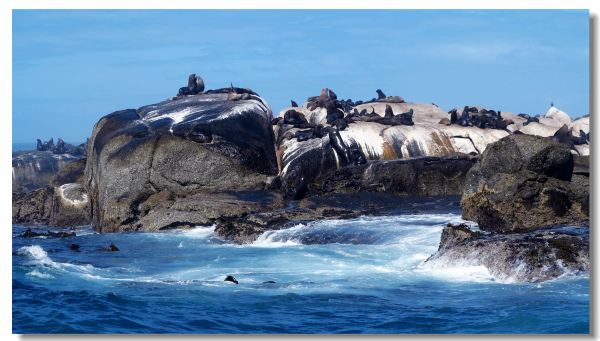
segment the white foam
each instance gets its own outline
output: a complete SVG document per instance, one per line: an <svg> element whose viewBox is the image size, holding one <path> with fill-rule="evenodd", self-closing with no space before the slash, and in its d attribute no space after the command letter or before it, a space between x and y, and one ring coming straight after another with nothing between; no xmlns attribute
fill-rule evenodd
<svg viewBox="0 0 600 341"><path fill-rule="evenodd" d="M45 250L41 246L37 245L28 246L22 247L17 250L17 254L29 257L32 264L37 264L55 267L56 263L49 258Z"/></svg>
<svg viewBox="0 0 600 341"><path fill-rule="evenodd" d="M461 264L450 264L436 263L434 260L429 262L425 263L415 269L415 272L435 277L443 280L455 282L476 282L480 283L485 282L498 282L496 278L491 274L485 266L481 265L475 265L468 262Z"/></svg>
<svg viewBox="0 0 600 341"><path fill-rule="evenodd" d="M50 279L55 277L49 274L40 272L36 269L35 269L32 271L25 274L28 276L35 277L43 279Z"/></svg>
<svg viewBox="0 0 600 341"><path fill-rule="evenodd" d="M98 270L90 264L79 265L75 264L56 262L52 260L41 246L37 245L28 246L22 247L17 250L17 254L28 257L30 260L27 264L32 265L41 266L47 268L51 268L56 271L71 272L82 275L86 274L90 274Z"/></svg>
<svg viewBox="0 0 600 341"><path fill-rule="evenodd" d="M197 226L191 229L183 230L179 230L179 235L189 238L194 239L205 239L214 235L214 232L216 225L213 225L209 226ZM183 247L182 243L181 245L180 243L181 247Z"/></svg>
<svg viewBox="0 0 600 341"><path fill-rule="evenodd" d="M68 183L62 185L58 187L58 193L62 201L73 206L80 207L84 206L88 203L89 199L87 193L83 192L81 194L81 199L76 199L68 198L65 194L66 191L72 190L76 191L78 187L81 187L81 185L74 183Z"/></svg>

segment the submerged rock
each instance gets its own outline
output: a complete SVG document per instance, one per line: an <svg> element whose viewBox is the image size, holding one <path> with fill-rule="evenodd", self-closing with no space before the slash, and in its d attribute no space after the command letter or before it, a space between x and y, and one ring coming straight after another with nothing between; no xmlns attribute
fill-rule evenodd
<svg viewBox="0 0 600 341"><path fill-rule="evenodd" d="M271 128L271 110L259 96L251 95L251 99L228 101L228 89L208 91L204 94L185 97L139 108L121 111L105 116L95 125L89 146L88 160L85 173L86 185L90 194L92 223L95 229L102 231L153 230L205 224L216 216L229 214L233 211L241 213L249 208L242 205L231 204L227 196L212 195L229 191L262 190L269 178L277 173L273 132Z"/></svg>
<svg viewBox="0 0 600 341"><path fill-rule="evenodd" d="M45 237L52 238L62 238L75 237L77 233L73 232L67 232L61 231L55 232L48 230L45 232L40 232L34 231L30 228L29 228L18 236L25 238ZM71 244L74 245L76 244Z"/></svg>
<svg viewBox="0 0 600 341"><path fill-rule="evenodd" d="M471 231L466 225L453 226L449 224L443 231L438 251L426 261L426 266L441 268L460 266L485 266L491 275L500 282L540 282L566 275L574 275L587 273L590 267L589 250L589 228L571 228L541 229L523 233L499 234L489 234Z"/></svg>
<svg viewBox="0 0 600 341"><path fill-rule="evenodd" d="M525 231L547 226L571 224L587 224L589 213L589 179L583 174L573 175L574 157L565 145L547 138L525 135L511 135L489 146L475 165L468 172L461 202L464 218L477 222L482 230L497 232L506 232Z"/></svg>

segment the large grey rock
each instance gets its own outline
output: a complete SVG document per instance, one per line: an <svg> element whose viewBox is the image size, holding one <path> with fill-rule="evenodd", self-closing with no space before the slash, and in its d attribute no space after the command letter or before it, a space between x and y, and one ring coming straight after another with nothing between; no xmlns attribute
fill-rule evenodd
<svg viewBox="0 0 600 341"><path fill-rule="evenodd" d="M461 202L464 218L478 222L482 230L497 232L506 232L525 231L546 226L587 223L589 214L589 180L585 173L580 171L573 176L574 156L566 146L547 138L525 135L512 135L489 145L476 164L468 172Z"/></svg>
<svg viewBox="0 0 600 341"><path fill-rule="evenodd" d="M88 147L88 160L85 171L85 183L90 196L92 224L99 231L152 230L207 223L212 215L203 215L204 206L207 201L214 200L214 206L219 207L219 197L212 194L229 191L261 190L277 171L273 134L270 123L271 111L267 104L257 95L244 94L245 100L229 100L227 91L213 91L201 95L182 97L143 107L115 112L102 118L95 126ZM154 219L164 209L162 205L170 206L169 213ZM225 215L232 205L224 204L220 211ZM196 201L189 199L195 196L204 196L204 200ZM244 205L240 205L239 212L243 211Z"/></svg>

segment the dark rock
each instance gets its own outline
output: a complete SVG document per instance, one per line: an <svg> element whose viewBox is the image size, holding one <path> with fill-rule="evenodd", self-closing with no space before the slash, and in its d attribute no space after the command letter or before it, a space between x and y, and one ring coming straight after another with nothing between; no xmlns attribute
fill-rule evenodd
<svg viewBox="0 0 600 341"><path fill-rule="evenodd" d="M548 138L528 135L510 135L489 145L473 168L468 172L462 199L463 217L477 222L482 230L498 232L508 232L525 231L541 227L565 224L580 224L588 222L589 188L589 181L579 178L573 182L574 160L569 148Z"/></svg>
<svg viewBox="0 0 600 341"><path fill-rule="evenodd" d="M67 232L61 231L55 232L48 230L45 232L38 232L34 231L30 228L29 228L18 236L25 238L43 237L56 238L62 238L75 237L77 233L73 232Z"/></svg>
<svg viewBox="0 0 600 341"><path fill-rule="evenodd" d="M589 229L585 227L581 228L568 228L540 229L522 233L502 234L488 234L472 231L464 225L456 226L449 225L443 229L439 250L426 261L427 266L440 267L465 266L465 264L485 266L493 277L502 282L541 282L569 274L579 274L588 272L590 267L589 252Z"/></svg>

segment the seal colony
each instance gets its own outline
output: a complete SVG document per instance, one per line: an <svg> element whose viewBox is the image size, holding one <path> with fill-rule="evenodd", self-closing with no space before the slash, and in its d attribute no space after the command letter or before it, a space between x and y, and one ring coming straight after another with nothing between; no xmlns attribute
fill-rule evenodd
<svg viewBox="0 0 600 341"><path fill-rule="evenodd" d="M501 222L534 229L550 222L584 224L588 218L589 174L587 163L590 135L589 116L573 120L565 113L552 106L545 115L530 116L470 105L445 112L437 104L412 103L399 96L388 96L380 88L370 101L343 99L332 89L324 87L317 96L308 97L302 106L293 100L275 116L266 101L252 89L233 86L207 90L204 79L191 73L186 86L167 100L135 109L125 109L104 116L95 124L84 155L41 176L35 165L41 153L63 158L69 154L53 154L68 147L65 143L38 142L39 150L13 156L13 178L26 183L13 188L13 222L50 224L60 226L89 223L99 232L152 231L215 225L215 233L221 238L238 243L250 243L263 232L321 219L343 219L360 215L390 214L403 205L405 197L458 196L468 193L472 201L463 200L468 216L490 230ZM479 182L497 191L509 188L501 199L480 189ZM502 177L494 177L495 161L509 168ZM554 168L570 164L569 174L556 178ZM549 219L525 219L527 207L534 207L538 216ZM476 202L487 202L490 207L486 212L478 210ZM505 239L485 238L490 248ZM468 179L470 169L485 169L474 178ZM528 235L524 234L506 246L512 248ZM537 187L514 184L527 182L533 178ZM514 150L514 159L507 163L507 150ZM528 198L520 205L510 205L517 198ZM584 252L582 243L578 243L573 252ZM487 167L477 166L483 157ZM461 251L450 258L460 260ZM515 222L503 217L517 217Z"/></svg>

